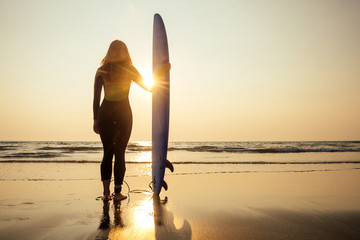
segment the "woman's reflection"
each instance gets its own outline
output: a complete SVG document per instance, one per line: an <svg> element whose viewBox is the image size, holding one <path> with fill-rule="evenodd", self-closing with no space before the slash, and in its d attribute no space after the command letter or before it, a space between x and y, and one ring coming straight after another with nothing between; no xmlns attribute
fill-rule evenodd
<svg viewBox="0 0 360 240"><path fill-rule="evenodd" d="M100 230L104 230L109 229L110 223L109 208L109 204L111 204L107 201L104 201L103 208L103 212L101 220L100 219L100 224L98 228Z"/></svg>
<svg viewBox="0 0 360 240"><path fill-rule="evenodd" d="M98 229L101 230L106 230L110 229L110 219L109 210L110 202L108 201L104 201L103 208L103 212ZM120 228L124 227L124 225L121 216L121 206L120 202L114 202L113 206L114 208L114 224L116 228Z"/></svg>

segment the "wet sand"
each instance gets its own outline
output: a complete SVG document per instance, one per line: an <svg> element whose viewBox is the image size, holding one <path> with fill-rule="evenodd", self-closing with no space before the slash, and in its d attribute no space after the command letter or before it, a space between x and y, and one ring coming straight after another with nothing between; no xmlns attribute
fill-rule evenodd
<svg viewBox="0 0 360 240"><path fill-rule="evenodd" d="M165 177L170 189L160 194L160 198L152 198L151 194L145 192L137 193L133 190L147 190L151 177L129 177L125 179L131 188L130 198L118 204L111 202L105 204L94 199L101 194L101 182L96 180L38 181L0 181L0 239L360 239L360 170L350 170L305 172L220 174L169 175ZM126 185L124 185L123 194L128 192Z"/></svg>

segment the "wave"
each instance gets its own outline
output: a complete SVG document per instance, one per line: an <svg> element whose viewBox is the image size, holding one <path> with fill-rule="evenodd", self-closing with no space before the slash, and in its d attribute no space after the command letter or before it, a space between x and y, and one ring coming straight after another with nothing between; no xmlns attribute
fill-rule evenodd
<svg viewBox="0 0 360 240"><path fill-rule="evenodd" d="M200 153L259 154L309 153L343 153L347 152L360 153L360 141L347 142L343 141L341 142L169 142L168 152L176 152L180 151ZM102 153L102 146L100 142L0 142L0 159L9 160L18 159L20 160L41 159L45 160L57 158L61 160L74 159L88 159L99 158ZM126 153L134 153L151 152L152 149L151 142L132 142L127 145Z"/></svg>
<svg viewBox="0 0 360 240"><path fill-rule="evenodd" d="M102 147L96 147L78 146L68 146L56 147L52 147L46 146L48 147L44 147L38 148L38 150L45 151L52 151L52 150L68 152L82 151L89 152L98 151L102 150Z"/></svg>
<svg viewBox="0 0 360 240"><path fill-rule="evenodd" d="M13 150L17 148L14 146L0 146L0 151L4 151Z"/></svg>
<svg viewBox="0 0 360 240"><path fill-rule="evenodd" d="M240 153L263 154L270 153L268 154L296 153L325 153L348 152L360 152L360 149L333 149L325 148L317 149L291 148L265 148L253 149L237 147L229 147L207 146L199 146L195 147L169 147L167 151L181 151L196 152L223 153ZM75 147L69 146L67 147L46 147L38 148L39 152L19 152L11 153L0 155L0 158L6 158L4 159L15 158L53 158L62 156L62 154L73 154L77 152L92 153L98 152L102 152L102 147ZM130 145L127 149L127 153L136 152L149 152L152 150L151 146ZM0 148L0 151L12 150L13 149L7 148ZM48 151L46 152L40 152L42 151Z"/></svg>
<svg viewBox="0 0 360 240"><path fill-rule="evenodd" d="M292 164L297 165L316 164L360 164L360 161L320 161L316 162L314 161L284 162L279 162L261 161L247 161L243 162L174 162L171 164L199 164L214 165L218 164L231 165L249 165L253 164L258 165L281 165Z"/></svg>
<svg viewBox="0 0 360 240"><path fill-rule="evenodd" d="M67 152L96 152L101 151L104 149L100 146L65 146L55 147L45 146L47 147L42 147L37 149L37 150L44 151L62 151L66 153ZM136 144L128 144L127 149L127 151L136 152L140 152L151 151L153 147L149 146L144 146Z"/></svg>
<svg viewBox="0 0 360 240"><path fill-rule="evenodd" d="M150 145L151 146L146 146L135 144L128 144L126 150L132 152L147 152L152 151L152 146Z"/></svg>
<svg viewBox="0 0 360 240"><path fill-rule="evenodd" d="M317 153L351 152L360 152L360 142L355 141L353 142L211 142L207 143L195 142L185 142L183 143L179 142L169 143L168 151L177 151L200 152L229 153L300 153L308 153L312 152ZM129 144L126 150L136 152L151 151L151 146L145 146L137 144Z"/></svg>
<svg viewBox="0 0 360 240"><path fill-rule="evenodd" d="M1 156L1 158L20 158L55 158L60 156L62 154L58 153L52 153L46 152L48 153L43 153L39 152L41 153L15 153Z"/></svg>
<svg viewBox="0 0 360 240"><path fill-rule="evenodd" d="M325 164L360 164L360 160L358 161L298 161L290 162L268 161L230 161L226 162L222 161L205 161L201 162L189 161L184 161L172 162L173 165L302 165ZM1 160L0 163L68 163L72 164L101 163L101 161L96 160L92 161L88 160L32 160L34 159L22 160L12 159L10 160ZM126 164L151 164L151 161L126 161Z"/></svg>
<svg viewBox="0 0 360 240"><path fill-rule="evenodd" d="M167 151L176 151L178 150L196 152L208 152L231 153L296 153L319 152L360 152L360 148L336 148L338 147L330 148L296 148L292 147L292 148L287 147L269 148L255 148L233 147L210 146L209 146L195 146L197 147L185 148L170 147Z"/></svg>

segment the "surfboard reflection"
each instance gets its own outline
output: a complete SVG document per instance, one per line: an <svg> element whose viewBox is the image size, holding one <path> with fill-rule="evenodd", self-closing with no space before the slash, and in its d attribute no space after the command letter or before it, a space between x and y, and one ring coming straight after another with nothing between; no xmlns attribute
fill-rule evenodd
<svg viewBox="0 0 360 240"><path fill-rule="evenodd" d="M155 236L156 240L169 239L191 239L192 232L191 227L187 220L183 220L183 225L180 229L176 229L174 222L174 217L173 213L166 208L166 204L168 200L166 196L164 200L160 200L160 196L154 196L153 199L154 214Z"/></svg>

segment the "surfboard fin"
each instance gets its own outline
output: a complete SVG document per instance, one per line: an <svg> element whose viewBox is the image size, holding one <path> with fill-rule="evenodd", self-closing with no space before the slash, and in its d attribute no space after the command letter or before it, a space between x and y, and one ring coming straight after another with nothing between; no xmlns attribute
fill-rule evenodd
<svg viewBox="0 0 360 240"><path fill-rule="evenodd" d="M168 186L166 182L163 180L163 182L162 187L167 191L168 190Z"/></svg>
<svg viewBox="0 0 360 240"><path fill-rule="evenodd" d="M174 168L172 164L169 160L166 160L166 167L170 169L171 172L174 172Z"/></svg>

